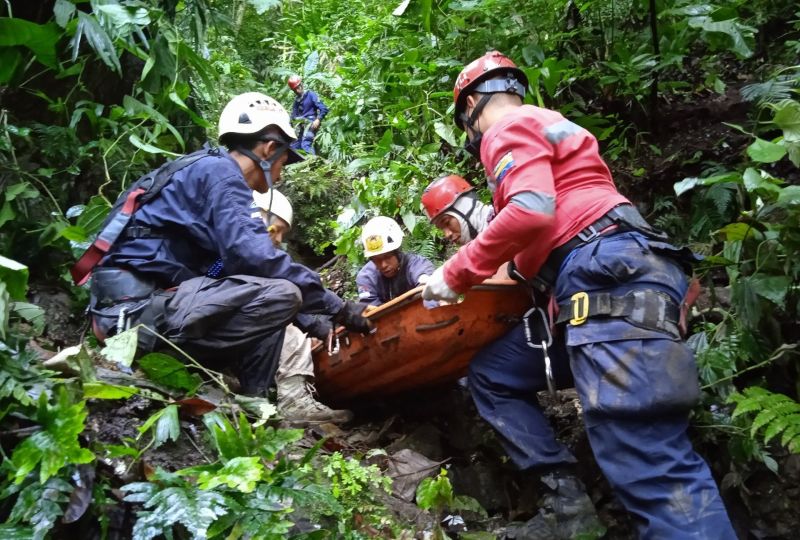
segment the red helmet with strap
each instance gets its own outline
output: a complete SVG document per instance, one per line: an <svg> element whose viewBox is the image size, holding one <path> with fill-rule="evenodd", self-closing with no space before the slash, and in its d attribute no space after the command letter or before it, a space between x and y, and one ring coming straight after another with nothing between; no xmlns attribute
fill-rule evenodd
<svg viewBox="0 0 800 540"><path fill-rule="evenodd" d="M455 123L459 128L464 129L462 116L466 108L466 97L474 92L488 93L514 93L524 98L528 83L528 79L524 72L510 59L498 51L490 51L463 68L456 80L453 92L455 107ZM504 75L508 76L506 80L488 80L497 78Z"/></svg>
<svg viewBox="0 0 800 540"><path fill-rule="evenodd" d="M450 208L463 193L473 190L475 188L463 178L457 175L448 175L439 178L428 185L424 191L421 200L426 214L431 221Z"/></svg>
<svg viewBox="0 0 800 540"><path fill-rule="evenodd" d="M302 83L302 80L300 76L296 75L293 75L288 78L287 83L290 88L290 89L294 90L298 85Z"/></svg>

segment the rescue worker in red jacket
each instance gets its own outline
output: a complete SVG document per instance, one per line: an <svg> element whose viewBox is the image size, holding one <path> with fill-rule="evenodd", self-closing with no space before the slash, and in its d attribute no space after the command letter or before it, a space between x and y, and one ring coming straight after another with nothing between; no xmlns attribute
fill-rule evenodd
<svg viewBox="0 0 800 540"><path fill-rule="evenodd" d="M662 234L652 229L614 185L609 169L600 156L596 138L555 111L522 104L528 83L525 73L500 52L490 52L464 67L454 87L455 123L467 132L467 149L482 161L497 214L485 230L433 273L423 292L423 298L455 301L459 294L491 275L504 260L514 261L512 273L549 294L557 308L558 337L549 355L556 381L571 374L581 400L586 431L597 462L634 521L642 538L736 538L716 485L704 460L695 452L687 435L688 413L700 396L693 354L680 337L680 306L688 287L685 276L695 255L668 243ZM472 360L469 375L471 392L482 415L497 429L512 460L521 468L563 468L575 459L555 438L534 397L547 383L541 354L528 347L523 329L519 326L492 345L496 351ZM540 512L538 530L556 527L540 537L564 537L569 534L557 526L572 518L558 503L574 486L550 481L555 490ZM556 519L545 519L548 512L556 513ZM566 356L558 350L566 344Z"/></svg>

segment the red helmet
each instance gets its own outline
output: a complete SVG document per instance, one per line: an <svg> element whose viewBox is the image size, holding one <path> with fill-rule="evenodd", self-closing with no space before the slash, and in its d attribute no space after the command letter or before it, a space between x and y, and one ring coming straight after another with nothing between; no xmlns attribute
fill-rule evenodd
<svg viewBox="0 0 800 540"><path fill-rule="evenodd" d="M465 109L467 96L476 91L487 93L504 92L515 93L524 98L525 90L528 86L528 79L524 72L516 66L514 62L498 51L490 51L463 68L456 80L453 93L455 108L455 121L457 126L463 129L461 116ZM478 88L481 82L490 79L495 78L505 74L511 75L520 84L502 84L489 88Z"/></svg>
<svg viewBox="0 0 800 540"><path fill-rule="evenodd" d="M293 75L288 78L287 83L290 88L290 89L294 90L298 85L302 83L302 80L300 76L296 75Z"/></svg>
<svg viewBox="0 0 800 540"><path fill-rule="evenodd" d="M473 190L475 188L459 175L448 175L439 178L428 185L424 191L421 200L426 214L431 221L450 208L463 193Z"/></svg>

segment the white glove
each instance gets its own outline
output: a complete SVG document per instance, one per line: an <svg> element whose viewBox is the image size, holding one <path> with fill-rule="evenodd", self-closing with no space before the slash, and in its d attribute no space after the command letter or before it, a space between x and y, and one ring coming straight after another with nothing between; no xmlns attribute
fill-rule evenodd
<svg viewBox="0 0 800 540"><path fill-rule="evenodd" d="M448 286L445 280L444 275L443 266L439 266L434 272L427 282L422 292L422 298L425 300L442 300L453 303L457 300L459 295Z"/></svg>
<svg viewBox="0 0 800 540"><path fill-rule="evenodd" d="M417 284L420 285L426 285L430 278L430 275L426 274L421 274L417 279Z"/></svg>

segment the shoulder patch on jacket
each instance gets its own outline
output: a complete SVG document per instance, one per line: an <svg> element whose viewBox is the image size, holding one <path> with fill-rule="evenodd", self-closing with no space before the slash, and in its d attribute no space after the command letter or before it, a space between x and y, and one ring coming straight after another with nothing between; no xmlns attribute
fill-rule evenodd
<svg viewBox="0 0 800 540"><path fill-rule="evenodd" d="M492 175L497 185L499 185L505 176L514 166L514 160L512 152L510 151L503 155L493 169Z"/></svg>

